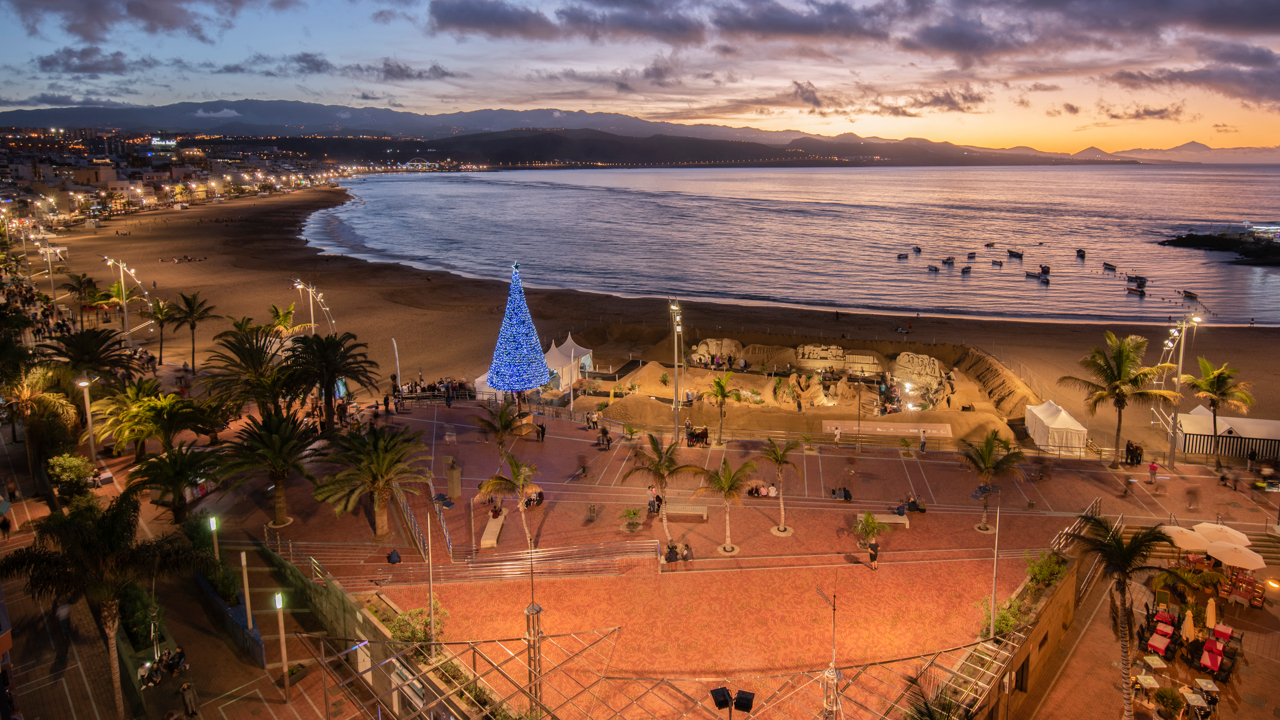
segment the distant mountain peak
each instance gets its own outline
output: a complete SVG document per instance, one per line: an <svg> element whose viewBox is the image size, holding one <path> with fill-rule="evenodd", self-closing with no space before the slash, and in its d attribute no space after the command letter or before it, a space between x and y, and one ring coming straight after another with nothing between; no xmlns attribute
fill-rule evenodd
<svg viewBox="0 0 1280 720"><path fill-rule="evenodd" d="M1191 141L1171 149L1174 151L1207 152L1212 152L1214 149L1206 145L1196 141Z"/></svg>
<svg viewBox="0 0 1280 720"><path fill-rule="evenodd" d="M1115 156L1091 145L1090 147L1080 151L1072 155L1073 158L1089 159L1106 158L1111 158Z"/></svg>

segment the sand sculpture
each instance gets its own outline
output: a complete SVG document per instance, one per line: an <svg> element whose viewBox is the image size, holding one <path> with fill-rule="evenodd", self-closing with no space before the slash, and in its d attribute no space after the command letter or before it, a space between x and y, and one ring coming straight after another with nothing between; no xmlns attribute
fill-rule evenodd
<svg viewBox="0 0 1280 720"><path fill-rule="evenodd" d="M736 340L728 339L706 339L699 342L689 354L690 361L701 363L709 362L718 356L722 359L731 356L736 360L744 356L742 344Z"/></svg>

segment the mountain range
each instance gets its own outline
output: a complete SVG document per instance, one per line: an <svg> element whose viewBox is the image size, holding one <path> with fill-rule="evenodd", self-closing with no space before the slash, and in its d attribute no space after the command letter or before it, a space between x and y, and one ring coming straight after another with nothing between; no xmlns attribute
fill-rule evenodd
<svg viewBox="0 0 1280 720"><path fill-rule="evenodd" d="M1110 153L1091 147L1074 154L1046 152L1027 147L987 148L937 143L917 138L894 140L848 133L830 137L790 130L776 131L708 124L690 125L650 121L622 114L550 109L524 110L491 109L433 115L379 108L359 108L292 101L238 100L132 107L72 107L0 112L0 126L92 128L147 132L180 132L201 131L212 134L262 137L376 135L403 138L434 139L524 129L561 130L593 130L617 136L648 138L656 135L723 141L742 141L784 148L797 140L813 140L838 144L851 151L854 144L882 150L891 145L956 147L958 154L976 153L985 157L1007 155L1053 162L1256 163L1280 163L1280 147L1213 148L1195 141L1170 149L1135 149ZM910 155L909 146L898 149Z"/></svg>

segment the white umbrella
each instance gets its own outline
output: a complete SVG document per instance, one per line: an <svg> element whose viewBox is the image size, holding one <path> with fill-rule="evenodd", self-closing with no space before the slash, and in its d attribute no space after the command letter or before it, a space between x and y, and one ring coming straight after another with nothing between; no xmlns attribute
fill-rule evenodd
<svg viewBox="0 0 1280 720"><path fill-rule="evenodd" d="M1193 613L1187 612L1184 617L1184 621L1181 630L1181 634L1184 640L1188 643L1193 642L1196 638L1196 634Z"/></svg>
<svg viewBox="0 0 1280 720"><path fill-rule="evenodd" d="M1212 542L1209 547L1207 554L1222 561L1226 565L1251 570L1261 569L1267 565L1264 558L1255 552L1241 546L1229 543L1219 542Z"/></svg>
<svg viewBox="0 0 1280 720"><path fill-rule="evenodd" d="M1208 601L1206 609L1206 627L1211 632L1217 626L1216 607L1215 599L1211 597Z"/></svg>
<svg viewBox="0 0 1280 720"><path fill-rule="evenodd" d="M1214 523L1204 523L1196 524L1193 529L1198 533L1210 540L1210 542L1220 542L1243 546L1251 545L1250 540L1242 533L1227 526Z"/></svg>
<svg viewBox="0 0 1280 720"><path fill-rule="evenodd" d="M1164 526L1160 529L1170 537L1176 547L1193 552L1204 552L1208 547L1211 541L1206 537L1190 529L1177 526Z"/></svg>

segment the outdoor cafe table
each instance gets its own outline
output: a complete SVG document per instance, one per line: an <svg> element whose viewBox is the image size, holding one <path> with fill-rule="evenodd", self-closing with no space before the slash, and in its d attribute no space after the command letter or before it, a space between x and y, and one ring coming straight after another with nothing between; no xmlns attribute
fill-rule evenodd
<svg viewBox="0 0 1280 720"><path fill-rule="evenodd" d="M1187 690L1183 695L1188 704L1193 707L1202 708L1207 708L1208 706L1207 702L1198 694Z"/></svg>
<svg viewBox="0 0 1280 720"><path fill-rule="evenodd" d="M1224 643L1221 641L1210 639L1205 641L1204 649L1207 651L1219 656L1223 655L1224 649Z"/></svg>
<svg viewBox="0 0 1280 720"><path fill-rule="evenodd" d="M1158 679L1151 675L1146 675L1144 674L1136 676L1136 679L1143 689L1149 690L1158 689L1160 686Z"/></svg>
<svg viewBox="0 0 1280 720"><path fill-rule="evenodd" d="M1155 617L1157 621L1161 623L1174 624L1178 620L1172 614L1164 610L1159 610Z"/></svg>
<svg viewBox="0 0 1280 720"><path fill-rule="evenodd" d="M1155 632L1166 636L1170 636L1174 633L1174 628L1170 625L1163 623L1158 623L1155 629Z"/></svg>
<svg viewBox="0 0 1280 720"><path fill-rule="evenodd" d="M1200 665L1211 670L1216 672L1220 668L1222 657L1214 654L1208 651L1204 651L1200 660Z"/></svg>
<svg viewBox="0 0 1280 720"><path fill-rule="evenodd" d="M1170 638L1166 636L1156 635L1152 635L1148 642L1148 649L1153 651L1163 656L1164 651L1166 650L1170 642Z"/></svg>
<svg viewBox="0 0 1280 720"><path fill-rule="evenodd" d="M1146 663L1151 669L1156 670L1166 669L1167 665L1159 655L1148 655L1144 657Z"/></svg>
<svg viewBox="0 0 1280 720"><path fill-rule="evenodd" d="M1223 640L1229 640L1232 636L1233 628L1224 624L1220 623L1214 627L1213 633L1216 638Z"/></svg>
<svg viewBox="0 0 1280 720"><path fill-rule="evenodd" d="M1220 690L1218 686L1211 680L1204 678L1196 678L1195 681L1197 685L1202 691L1213 692L1219 692Z"/></svg>

